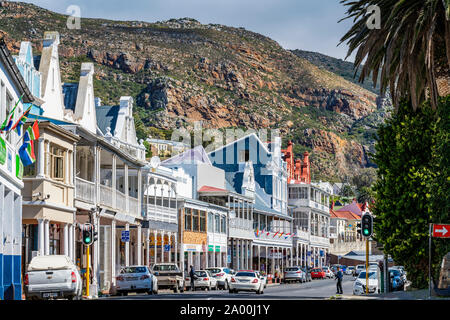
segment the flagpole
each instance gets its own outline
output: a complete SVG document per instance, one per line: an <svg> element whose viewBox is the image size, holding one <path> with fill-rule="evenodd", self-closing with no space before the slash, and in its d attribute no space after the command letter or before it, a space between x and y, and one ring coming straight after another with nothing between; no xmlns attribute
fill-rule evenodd
<svg viewBox="0 0 450 320"><path fill-rule="evenodd" d="M15 146L16 149L19 144L22 139L23 141L23 139L25 135L26 130L24 130L23 135L22 134ZM35 120L36 121L38 121L38 124L39 122L39 116L40 118L39 114Z"/></svg>

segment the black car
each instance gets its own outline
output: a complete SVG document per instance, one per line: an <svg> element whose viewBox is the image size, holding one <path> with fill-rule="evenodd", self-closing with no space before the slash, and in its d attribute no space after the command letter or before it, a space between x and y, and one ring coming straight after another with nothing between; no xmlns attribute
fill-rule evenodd
<svg viewBox="0 0 450 320"><path fill-rule="evenodd" d="M306 276L306 281L309 282L307 281L312 281L311 272L311 268L306 267L302 267L301 270L305 272Z"/></svg>

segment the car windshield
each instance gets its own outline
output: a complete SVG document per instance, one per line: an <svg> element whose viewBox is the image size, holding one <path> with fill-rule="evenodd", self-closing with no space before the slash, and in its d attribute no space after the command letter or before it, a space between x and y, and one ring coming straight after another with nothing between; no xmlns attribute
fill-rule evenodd
<svg viewBox="0 0 450 320"><path fill-rule="evenodd" d="M377 277L376 272L369 272L369 279L377 279ZM364 271L365 272L361 272L358 278L361 279L365 279L366 277L366 272Z"/></svg>
<svg viewBox="0 0 450 320"><path fill-rule="evenodd" d="M348 269L355 269L353 268L355 267L352 266L348 267Z"/></svg>
<svg viewBox="0 0 450 320"><path fill-rule="evenodd" d="M358 264L357 269L363 269L366 267L363 265L359 265Z"/></svg>
<svg viewBox="0 0 450 320"><path fill-rule="evenodd" d="M122 269L120 273L122 274L131 273L146 273L147 269L146 267L126 267Z"/></svg>
<svg viewBox="0 0 450 320"><path fill-rule="evenodd" d="M204 271L198 271L194 273L196 274L196 275L200 277L206 277L209 275Z"/></svg>
<svg viewBox="0 0 450 320"><path fill-rule="evenodd" d="M314 269L311 271L316 272L320 272L323 270L319 269Z"/></svg>
<svg viewBox="0 0 450 320"><path fill-rule="evenodd" d="M297 271L300 269L295 267L289 267L291 268L287 268L284 270L288 272L291 271Z"/></svg>
<svg viewBox="0 0 450 320"><path fill-rule="evenodd" d="M234 276L239 277L256 277L254 272L239 272Z"/></svg>
<svg viewBox="0 0 450 320"><path fill-rule="evenodd" d="M178 267L175 265L156 265L153 267L153 271L178 271Z"/></svg>
<svg viewBox="0 0 450 320"><path fill-rule="evenodd" d="M216 268L212 268L210 269L206 269L209 271L215 274L216 273L220 273L221 271L221 270Z"/></svg>

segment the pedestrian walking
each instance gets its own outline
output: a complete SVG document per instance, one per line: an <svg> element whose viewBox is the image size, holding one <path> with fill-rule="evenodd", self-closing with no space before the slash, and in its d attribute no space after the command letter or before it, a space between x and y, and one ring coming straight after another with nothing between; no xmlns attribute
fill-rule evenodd
<svg viewBox="0 0 450 320"><path fill-rule="evenodd" d="M337 267L336 277L337 281L337 294L343 294L342 286L343 272L339 269L341 268Z"/></svg>
<svg viewBox="0 0 450 320"><path fill-rule="evenodd" d="M196 277L195 271L193 266L191 264L190 269L189 275L190 277L191 291L195 291L195 286L194 282Z"/></svg>

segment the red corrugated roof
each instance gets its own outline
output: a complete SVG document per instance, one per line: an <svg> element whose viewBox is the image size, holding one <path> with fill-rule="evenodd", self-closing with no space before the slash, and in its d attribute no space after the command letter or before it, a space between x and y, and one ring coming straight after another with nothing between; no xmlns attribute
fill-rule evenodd
<svg viewBox="0 0 450 320"><path fill-rule="evenodd" d="M227 192L227 190L219 188L208 186L203 186L197 191L200 192L212 192L214 191Z"/></svg>
<svg viewBox="0 0 450 320"><path fill-rule="evenodd" d="M360 217L354 213L350 211L338 211L330 210L331 218L340 218L349 220L353 220L360 219Z"/></svg>

